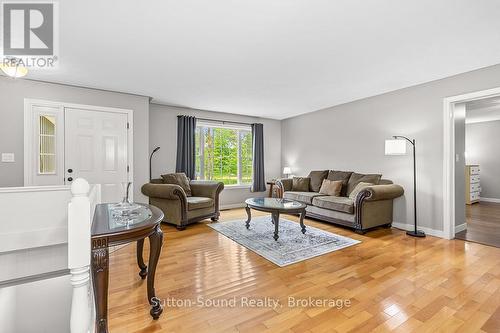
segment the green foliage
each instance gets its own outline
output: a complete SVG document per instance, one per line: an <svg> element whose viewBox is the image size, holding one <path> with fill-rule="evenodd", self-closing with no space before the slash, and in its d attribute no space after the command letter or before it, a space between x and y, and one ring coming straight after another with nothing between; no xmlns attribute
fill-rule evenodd
<svg viewBox="0 0 500 333"><path fill-rule="evenodd" d="M224 128L201 127L197 127L196 134L196 174L198 179L215 180L224 182L225 185L240 184L250 184L252 180L252 135L250 131ZM238 181L238 171L240 167L241 182Z"/></svg>

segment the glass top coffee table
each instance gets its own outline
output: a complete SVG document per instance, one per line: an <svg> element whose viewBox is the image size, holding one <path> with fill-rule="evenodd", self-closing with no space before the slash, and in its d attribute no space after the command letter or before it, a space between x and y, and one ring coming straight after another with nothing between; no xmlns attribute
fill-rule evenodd
<svg viewBox="0 0 500 333"><path fill-rule="evenodd" d="M306 232L306 228L303 222L305 215L305 211L306 205L297 201L279 198L250 198L245 201L246 205L246 210L248 217L246 224L247 229L250 227L251 215L250 209L271 213L272 221L275 227L274 238L277 241L279 237L278 233L279 231L279 217L280 213L291 214L300 214L300 222L301 230L303 234Z"/></svg>

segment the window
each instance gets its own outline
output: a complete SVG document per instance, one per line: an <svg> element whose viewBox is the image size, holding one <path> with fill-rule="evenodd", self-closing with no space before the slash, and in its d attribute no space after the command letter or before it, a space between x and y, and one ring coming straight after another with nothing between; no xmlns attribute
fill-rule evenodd
<svg viewBox="0 0 500 333"><path fill-rule="evenodd" d="M40 115L39 118L39 165L38 170L39 174L56 174L56 141L55 116Z"/></svg>
<svg viewBox="0 0 500 333"><path fill-rule="evenodd" d="M203 180L212 180L221 181L226 185L246 185L252 183L252 134L250 126L221 125L216 123L198 121L196 132L196 178Z"/></svg>

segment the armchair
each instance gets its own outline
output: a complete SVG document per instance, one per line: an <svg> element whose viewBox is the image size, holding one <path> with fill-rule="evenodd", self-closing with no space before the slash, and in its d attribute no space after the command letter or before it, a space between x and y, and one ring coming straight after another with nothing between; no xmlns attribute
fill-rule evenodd
<svg viewBox="0 0 500 333"><path fill-rule="evenodd" d="M187 225L209 218L213 221L218 221L220 215L219 206L219 196L225 185L220 182L191 180L189 183L192 195L188 197L181 186L172 184L165 184L162 179L154 179L150 182L142 186L141 190L143 194L149 197L149 202L162 210L165 216L163 222L174 224L178 230L184 230Z"/></svg>

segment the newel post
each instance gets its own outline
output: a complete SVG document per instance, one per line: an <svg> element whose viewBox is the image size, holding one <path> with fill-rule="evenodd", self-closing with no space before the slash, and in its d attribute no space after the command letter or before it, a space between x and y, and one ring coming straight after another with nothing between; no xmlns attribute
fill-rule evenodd
<svg viewBox="0 0 500 333"><path fill-rule="evenodd" d="M90 297L90 274L89 270L90 264L91 222L91 207L88 195L90 187L88 182L82 178L78 178L72 183L71 187L72 199L68 206L68 266L71 276L72 294L72 298L70 320L70 329L71 333L88 333L90 325L92 304Z"/></svg>

